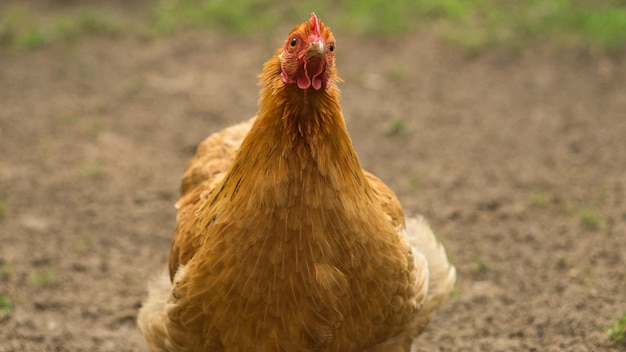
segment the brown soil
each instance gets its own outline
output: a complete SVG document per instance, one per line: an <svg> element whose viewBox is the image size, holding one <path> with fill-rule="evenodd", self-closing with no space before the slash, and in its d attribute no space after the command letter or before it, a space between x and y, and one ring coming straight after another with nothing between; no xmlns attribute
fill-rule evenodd
<svg viewBox="0 0 626 352"><path fill-rule="evenodd" d="M385 40L335 33L338 40L338 70L345 81L342 85L344 114L363 165L386 181L397 193L409 214L422 212L442 239L458 272L458 288L421 338L423 351L625 351L626 345L612 346L606 334L609 323L626 313L626 64L620 59L541 46L518 56L497 51L469 57L424 33ZM6 206L0 225L0 291L13 304L9 314L0 320L0 351L147 351L134 322L149 277L165 266L174 225L178 183L185 163L199 141L212 132L255 114L257 97L256 74L283 39L282 31L246 39L199 32L152 40L135 38L87 39L25 53L0 53L0 197Z"/></svg>

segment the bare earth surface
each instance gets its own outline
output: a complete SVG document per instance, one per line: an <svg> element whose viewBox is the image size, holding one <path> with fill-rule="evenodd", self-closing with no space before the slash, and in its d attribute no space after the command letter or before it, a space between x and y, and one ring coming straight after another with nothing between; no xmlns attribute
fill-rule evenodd
<svg viewBox="0 0 626 352"><path fill-rule="evenodd" d="M625 351L626 345L611 345L606 333L608 325L626 311L626 60L547 47L534 48L518 56L496 51L469 57L426 34L384 39L358 37L336 32L344 114L362 164L389 184L405 205L407 214L423 213L445 244L459 275L457 289L421 338L421 351ZM90 39L24 53L0 52L0 196L6 207L0 223L0 291L11 303L10 313L0 320L0 351L148 351L134 321L149 277L165 268L175 217L174 205L183 168L198 142L212 132L255 114L257 97L256 75L283 39L283 31L245 39L208 33L190 33L152 40L135 38Z"/></svg>

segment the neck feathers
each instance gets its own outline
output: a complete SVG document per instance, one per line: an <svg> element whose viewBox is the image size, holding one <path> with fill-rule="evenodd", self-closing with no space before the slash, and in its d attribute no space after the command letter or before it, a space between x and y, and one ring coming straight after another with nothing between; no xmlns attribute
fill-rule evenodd
<svg viewBox="0 0 626 352"><path fill-rule="evenodd" d="M332 84L327 88L318 90L298 88L296 84L284 84L280 78L280 58L276 55L265 64L264 71L260 76L261 94L260 92L258 119L256 125L251 132L252 137L256 134L273 134L273 139L269 143L273 144L272 149L276 149L283 153L283 157L296 159L303 164L309 162L315 164L321 176L326 176L333 171L343 173L360 174L361 181L365 180L355 151L347 131L341 110L340 101L340 92L335 83L339 80L334 71L334 67L330 67Z"/></svg>
<svg viewBox="0 0 626 352"><path fill-rule="evenodd" d="M291 204L297 199L303 201L323 202L330 197L339 201L349 202L351 196L357 202L370 198L369 184L362 170L345 125L339 104L340 92L334 83L328 88L317 90L310 89L302 90L294 84L284 84L280 78L280 61L276 55L265 66L260 82L263 87L261 91L257 118L251 130L242 143L239 153L215 197L235 198L253 193L263 197L262 206L279 207ZM301 203L296 207L309 207ZM310 199L317 194L317 200ZM308 198L301 195L307 194Z"/></svg>

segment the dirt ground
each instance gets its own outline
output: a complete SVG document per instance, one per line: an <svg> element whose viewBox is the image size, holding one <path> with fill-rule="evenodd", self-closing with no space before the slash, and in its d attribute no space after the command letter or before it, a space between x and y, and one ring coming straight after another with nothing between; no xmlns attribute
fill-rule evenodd
<svg viewBox="0 0 626 352"><path fill-rule="evenodd" d="M408 214L423 213L445 244L458 273L457 290L421 337L421 351L625 351L626 345L610 345L606 327L626 312L626 64L624 58L548 46L531 48L519 56L496 50L471 57L425 33L383 39L337 33L337 67L342 78L343 108L348 127L364 167L381 177L398 195ZM247 38L224 36L209 32L187 33L164 38L92 38L24 53L0 52L0 199L5 206L0 224L0 291L10 302L9 314L0 319L0 351L148 351L134 323L149 277L165 267L174 223L178 184L184 166L199 141L212 132L255 114L257 97L256 75L286 34L278 30Z"/></svg>

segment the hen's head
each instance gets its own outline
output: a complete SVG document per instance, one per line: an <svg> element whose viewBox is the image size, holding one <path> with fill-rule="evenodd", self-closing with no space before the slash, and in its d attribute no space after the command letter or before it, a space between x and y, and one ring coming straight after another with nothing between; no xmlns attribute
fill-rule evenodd
<svg viewBox="0 0 626 352"><path fill-rule="evenodd" d="M279 56L281 67L281 79L284 84L296 84L299 88L304 90L310 87L316 90L329 87L331 83L331 74L334 69L334 61L335 41L330 29L323 24L313 12L308 21L297 26L291 31Z"/></svg>

